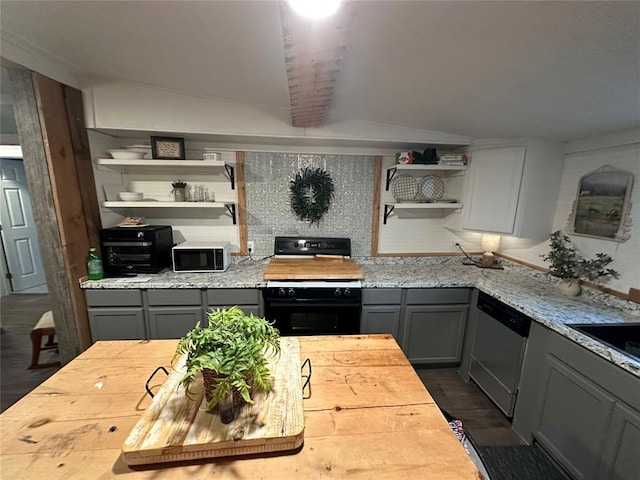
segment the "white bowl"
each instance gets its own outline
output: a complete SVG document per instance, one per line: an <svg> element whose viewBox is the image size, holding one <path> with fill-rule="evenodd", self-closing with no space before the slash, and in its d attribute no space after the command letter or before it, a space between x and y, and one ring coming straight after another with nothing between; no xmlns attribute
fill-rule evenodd
<svg viewBox="0 0 640 480"><path fill-rule="evenodd" d="M108 153L115 159L141 159L145 157L146 153L141 151L129 150L109 150Z"/></svg>
<svg viewBox="0 0 640 480"><path fill-rule="evenodd" d="M140 201L143 199L144 195L143 193L131 192L119 192L119 196L122 201Z"/></svg>

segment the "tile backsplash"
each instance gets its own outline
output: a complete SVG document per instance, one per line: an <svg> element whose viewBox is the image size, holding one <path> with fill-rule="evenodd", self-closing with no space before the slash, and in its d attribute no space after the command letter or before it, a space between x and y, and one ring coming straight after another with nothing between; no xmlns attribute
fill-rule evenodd
<svg viewBox="0 0 640 480"><path fill-rule="evenodd" d="M245 171L247 218L247 239L255 242L255 255L264 256L273 254L274 236L300 235L338 237L349 237L352 241L352 256L370 256L371 248L372 214L373 205L374 157L365 156L271 153L246 152L245 157ZM311 225L310 222L298 220L290 207L289 194L290 183L298 172L305 167L322 168L330 175L334 184L334 198L328 211L319 223Z"/></svg>

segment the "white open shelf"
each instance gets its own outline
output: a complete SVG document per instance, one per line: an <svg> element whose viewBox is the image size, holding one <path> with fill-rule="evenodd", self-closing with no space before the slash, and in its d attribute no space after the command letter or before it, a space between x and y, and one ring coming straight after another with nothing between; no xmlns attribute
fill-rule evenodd
<svg viewBox="0 0 640 480"><path fill-rule="evenodd" d="M385 205L393 205L397 208L406 209L455 209L462 208L463 205L461 203L441 202L390 202Z"/></svg>
<svg viewBox="0 0 640 480"><path fill-rule="evenodd" d="M127 202L123 201L108 201L102 202L102 207L113 208L225 208L228 203L218 202L195 202L155 201L146 201L131 201Z"/></svg>
<svg viewBox="0 0 640 480"><path fill-rule="evenodd" d="M462 208L463 204L458 202L454 203L446 202L389 202L384 204L383 220L383 224L387 223L388 218L395 208L402 209L437 209L442 210L449 209L453 210Z"/></svg>
<svg viewBox="0 0 640 480"><path fill-rule="evenodd" d="M395 170L393 169L408 171L450 171L462 171L467 169L466 165L459 166L453 165L426 164L425 164L397 164L386 168L389 170Z"/></svg>
<svg viewBox="0 0 640 480"><path fill-rule="evenodd" d="M98 165L124 167L192 167L204 168L211 167L217 167L224 168L228 163L221 160L169 160L147 159L137 159L133 160L129 159L96 159L96 164Z"/></svg>

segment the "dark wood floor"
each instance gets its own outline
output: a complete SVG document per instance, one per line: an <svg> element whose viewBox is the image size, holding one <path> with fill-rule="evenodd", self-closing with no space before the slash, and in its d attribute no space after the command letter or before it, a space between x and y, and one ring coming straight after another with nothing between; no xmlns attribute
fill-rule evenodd
<svg viewBox="0 0 640 480"><path fill-rule="evenodd" d="M511 423L502 413L473 382L465 382L457 373L455 368L420 368L415 370L439 407L453 417L462 421L465 431L478 446L519 445L523 443L519 437L511 429Z"/></svg>
<svg viewBox="0 0 640 480"><path fill-rule="evenodd" d="M5 410L57 371L60 367L52 367L33 370L28 370L31 360L31 345L30 332L42 314L51 309L53 303L49 294L13 294L8 296L1 297L0 302L1 327L0 334L0 412ZM59 360L59 356L55 350L41 351L40 363L49 363Z"/></svg>

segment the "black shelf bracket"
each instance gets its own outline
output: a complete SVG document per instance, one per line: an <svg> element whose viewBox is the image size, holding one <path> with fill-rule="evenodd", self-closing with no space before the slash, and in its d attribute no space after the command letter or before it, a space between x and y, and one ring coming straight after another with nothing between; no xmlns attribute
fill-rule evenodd
<svg viewBox="0 0 640 480"><path fill-rule="evenodd" d="M383 224L387 225L387 220L389 216L393 211L395 209L395 205L389 204L385 204L384 209L384 217Z"/></svg>
<svg viewBox="0 0 640 480"><path fill-rule="evenodd" d="M397 168L393 167L388 169L386 175L386 191L388 191L392 180L397 172Z"/></svg>
<svg viewBox="0 0 640 480"><path fill-rule="evenodd" d="M236 217L236 205L233 203L225 203L225 206L232 218L233 223L235 226L237 222Z"/></svg>
<svg viewBox="0 0 640 480"><path fill-rule="evenodd" d="M233 165L227 164L225 162L225 168L230 179L231 185L231 189L235 191L235 168ZM235 225L235 220L234 223Z"/></svg>

